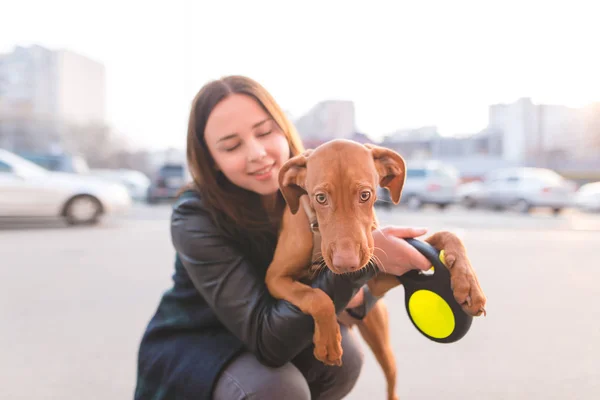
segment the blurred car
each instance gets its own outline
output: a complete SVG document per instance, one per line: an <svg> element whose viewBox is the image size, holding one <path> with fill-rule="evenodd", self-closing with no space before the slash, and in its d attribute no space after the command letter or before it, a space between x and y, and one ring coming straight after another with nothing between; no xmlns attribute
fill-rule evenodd
<svg viewBox="0 0 600 400"><path fill-rule="evenodd" d="M462 185L458 191L460 202L467 208L479 207L501 209L512 209L518 212L527 213L532 209L540 207L551 208L554 213L560 213L562 209L570 206L576 187L574 183L564 178L553 170L542 168L508 168L491 171L481 182L472 182Z"/></svg>
<svg viewBox="0 0 600 400"><path fill-rule="evenodd" d="M132 199L139 201L146 200L151 182L149 178L140 171L127 169L117 169L113 170L109 169L90 169L90 175L100 177L112 181L121 183L127 188Z"/></svg>
<svg viewBox="0 0 600 400"><path fill-rule="evenodd" d="M460 184L457 190L457 196L458 202L462 205L467 208L475 208L477 204L482 203L483 199L484 182L486 178L482 180L476 180Z"/></svg>
<svg viewBox="0 0 600 400"><path fill-rule="evenodd" d="M60 217L70 224L89 224L98 222L99 218L104 215L124 213L131 207L131 197L123 185L104 181L90 176L49 171L13 153L0 149L0 217Z"/></svg>
<svg viewBox="0 0 600 400"><path fill-rule="evenodd" d="M430 160L426 161L417 161L407 162L406 180L402 192L401 203L406 205L411 209L418 209L425 205L435 205L442 209L456 202L457 198L456 191L460 181L460 177L458 171L451 165L435 160ZM389 207L393 206L390 195L387 189L382 188L378 188L376 205L384 207Z"/></svg>
<svg viewBox="0 0 600 400"><path fill-rule="evenodd" d="M178 193L183 186L190 181L190 176L186 165L182 163L166 163L161 166L151 180L151 183L148 189L147 199L147 203L154 204L162 201L175 199Z"/></svg>
<svg viewBox="0 0 600 400"><path fill-rule="evenodd" d="M89 172L89 167L86 160L82 157L78 155L66 154L50 154L25 152L16 154L50 171L74 173L85 173Z"/></svg>
<svg viewBox="0 0 600 400"><path fill-rule="evenodd" d="M600 212L600 182L594 182L582 185L579 189L575 194L574 203L575 206L580 209L586 211Z"/></svg>

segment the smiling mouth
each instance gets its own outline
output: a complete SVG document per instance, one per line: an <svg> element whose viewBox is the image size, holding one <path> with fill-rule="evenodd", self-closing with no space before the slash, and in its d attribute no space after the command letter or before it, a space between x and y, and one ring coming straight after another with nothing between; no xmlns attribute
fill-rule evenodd
<svg viewBox="0 0 600 400"><path fill-rule="evenodd" d="M267 173L271 171L273 168L275 164L276 163L271 164L271 165L248 174L251 175L262 175Z"/></svg>

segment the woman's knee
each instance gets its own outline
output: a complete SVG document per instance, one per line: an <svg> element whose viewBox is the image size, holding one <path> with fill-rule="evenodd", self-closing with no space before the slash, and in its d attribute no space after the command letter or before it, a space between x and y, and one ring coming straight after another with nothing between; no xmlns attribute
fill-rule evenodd
<svg viewBox="0 0 600 400"><path fill-rule="evenodd" d="M346 333L343 343L344 347L344 352L342 358L342 367L334 369L335 379L341 386L345 386L349 392L353 388L360 375L364 361L364 355L363 350L356 336L355 332L349 329Z"/></svg>
<svg viewBox="0 0 600 400"><path fill-rule="evenodd" d="M364 360L364 354L355 332L350 329L342 329L342 342L343 346L342 367L328 367L321 373L321 377L312 385L313 399L341 399L348 395L354 387L360 375Z"/></svg>
<svg viewBox="0 0 600 400"><path fill-rule="evenodd" d="M306 378L312 394L312 399L324 400L339 399L343 398L348 395L355 385L362 369L364 357L361 344L355 332L345 326L341 326L342 343L343 353L341 366L328 366L316 359L314 355L312 346L306 349L297 356L293 362Z"/></svg>
<svg viewBox="0 0 600 400"><path fill-rule="evenodd" d="M295 366L290 363L278 368L270 368L259 363L255 356L249 353L243 353L224 370L216 384L213 394L215 400L275 399L276 398L296 400L307 400L311 398L309 386L301 372Z"/></svg>

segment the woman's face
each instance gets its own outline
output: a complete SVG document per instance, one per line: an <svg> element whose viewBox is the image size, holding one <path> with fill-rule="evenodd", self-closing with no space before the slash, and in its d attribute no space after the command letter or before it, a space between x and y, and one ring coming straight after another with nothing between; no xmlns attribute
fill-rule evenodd
<svg viewBox="0 0 600 400"><path fill-rule="evenodd" d="M279 188L278 183L278 174L281 167L289 158L290 148L287 140L284 134L268 113L264 111L257 101L247 95L233 94L221 101L213 110L209 116L205 129L205 140L218 169L234 184L261 195L270 195L276 193Z"/></svg>

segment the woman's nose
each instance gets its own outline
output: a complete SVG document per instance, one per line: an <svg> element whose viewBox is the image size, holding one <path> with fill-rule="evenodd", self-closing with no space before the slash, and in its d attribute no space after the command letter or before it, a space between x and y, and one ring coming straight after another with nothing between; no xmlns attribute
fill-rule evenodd
<svg viewBox="0 0 600 400"><path fill-rule="evenodd" d="M266 155L266 150L262 144L255 142L254 142L248 147L250 147L248 157L248 161L251 162L258 161L265 157Z"/></svg>

